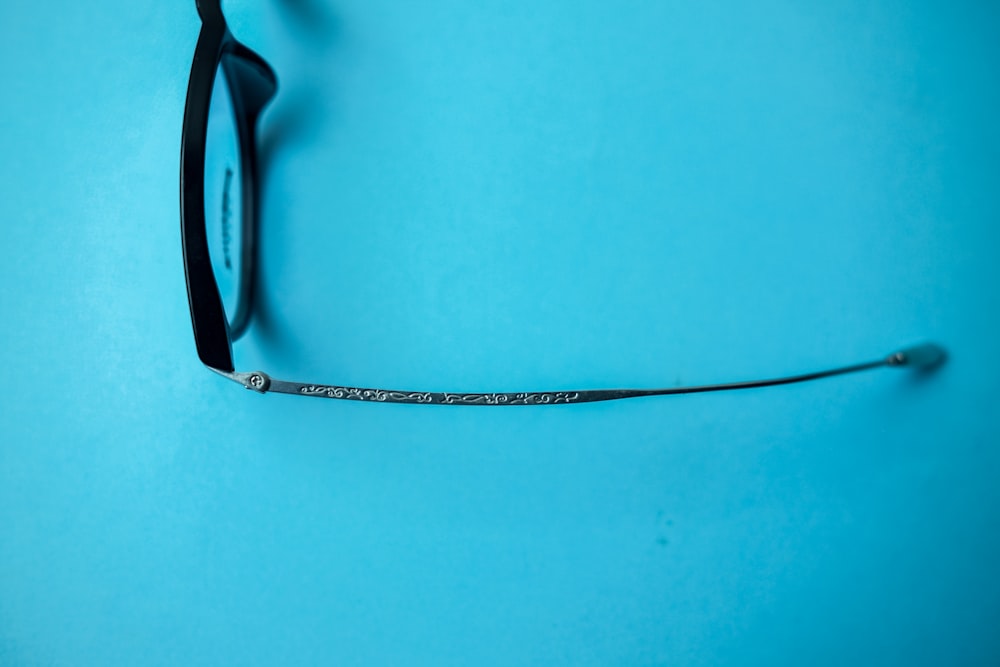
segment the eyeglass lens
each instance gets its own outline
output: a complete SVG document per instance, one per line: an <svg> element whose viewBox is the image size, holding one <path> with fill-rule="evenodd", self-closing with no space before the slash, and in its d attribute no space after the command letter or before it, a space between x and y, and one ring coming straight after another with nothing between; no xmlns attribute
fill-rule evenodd
<svg viewBox="0 0 1000 667"><path fill-rule="evenodd" d="M237 313L242 269L243 220L242 215L242 180L240 153L240 136L236 120L233 101L224 69L220 66L216 73L207 126L205 169L205 216L210 259L227 318L231 325Z"/></svg>

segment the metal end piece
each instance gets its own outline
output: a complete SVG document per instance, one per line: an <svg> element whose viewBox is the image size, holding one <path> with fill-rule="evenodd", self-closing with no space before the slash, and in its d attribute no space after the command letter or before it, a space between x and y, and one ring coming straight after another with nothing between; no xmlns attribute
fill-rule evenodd
<svg viewBox="0 0 1000 667"><path fill-rule="evenodd" d="M936 369L947 361L947 351L942 346L932 343L924 344L902 349L890 355L887 359L888 365L898 367L908 367L923 371L928 371Z"/></svg>

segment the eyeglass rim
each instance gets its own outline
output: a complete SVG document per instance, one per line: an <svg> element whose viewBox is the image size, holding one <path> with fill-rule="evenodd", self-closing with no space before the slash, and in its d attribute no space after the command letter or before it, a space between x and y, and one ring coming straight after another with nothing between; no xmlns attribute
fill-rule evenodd
<svg viewBox="0 0 1000 667"><path fill-rule="evenodd" d="M255 131L258 115L275 93L277 82L274 73L264 60L232 36L217 0L197 0L196 4L203 23L191 68L182 128L180 186L181 232L187 292L196 346L200 360L210 368L230 372L235 370L231 343L246 330L250 317L255 273L258 197ZM232 98L240 155L242 182L242 226L241 269L236 306L230 319L226 314L209 254L205 209L205 164L208 120L213 90L220 71L226 78Z"/></svg>

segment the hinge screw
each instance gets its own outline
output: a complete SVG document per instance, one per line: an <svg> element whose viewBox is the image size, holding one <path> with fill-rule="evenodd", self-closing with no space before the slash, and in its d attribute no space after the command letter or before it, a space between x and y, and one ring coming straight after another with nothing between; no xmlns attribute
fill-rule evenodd
<svg viewBox="0 0 1000 667"><path fill-rule="evenodd" d="M262 393L266 392L269 386L270 382L269 378L263 373L256 372L251 374L247 377L245 386L249 389Z"/></svg>

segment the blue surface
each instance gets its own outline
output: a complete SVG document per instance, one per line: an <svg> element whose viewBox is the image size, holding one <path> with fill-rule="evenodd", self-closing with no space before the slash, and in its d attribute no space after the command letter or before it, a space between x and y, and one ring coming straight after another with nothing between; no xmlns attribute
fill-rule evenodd
<svg viewBox="0 0 1000 667"><path fill-rule="evenodd" d="M456 391L671 385L767 377L862 360L923 339L946 343L953 359L939 374L923 380L891 371L754 392L532 409L460 409L374 405L254 395L201 368L195 354L185 296L178 228L178 151L187 75L200 23L190 1L0 4L1 145L0 346L0 665L679 665L752 664L987 665L1000 661L998 355L998 13L986 2L706 3L285 0L227 2L232 31L274 64L282 90L264 119L263 299L252 330L236 347L237 366L295 380Z"/></svg>

